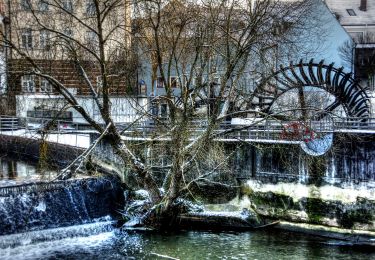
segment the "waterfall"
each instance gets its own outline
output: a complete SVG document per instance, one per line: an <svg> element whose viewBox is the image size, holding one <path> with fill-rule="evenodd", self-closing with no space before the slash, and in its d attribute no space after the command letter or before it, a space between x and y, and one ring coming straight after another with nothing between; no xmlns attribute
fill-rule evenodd
<svg viewBox="0 0 375 260"><path fill-rule="evenodd" d="M37 184L0 188L0 235L17 233L50 228L72 225L90 223L96 219L108 215L116 215L117 210L123 205L123 193L119 180L114 178L88 178L62 182L48 183L42 182ZM6 192L1 189L7 189Z"/></svg>
<svg viewBox="0 0 375 260"><path fill-rule="evenodd" d="M94 247L104 243L110 243L115 237L114 226L114 222L109 216L98 219L92 223L88 224L34 231L24 233L0 236L0 252L2 260L9 259L9 260L18 259L50 259L56 257L56 252L72 251L76 250L78 251L87 250L91 247Z"/></svg>

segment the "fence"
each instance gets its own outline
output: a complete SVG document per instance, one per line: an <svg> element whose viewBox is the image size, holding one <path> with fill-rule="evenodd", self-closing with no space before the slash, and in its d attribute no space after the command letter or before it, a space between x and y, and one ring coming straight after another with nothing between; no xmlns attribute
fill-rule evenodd
<svg viewBox="0 0 375 260"><path fill-rule="evenodd" d="M253 119L251 124L232 124L229 122L220 125L220 128L214 131L217 140L226 141L236 141L240 140L253 141L260 141L264 142L268 141L277 142L298 143L302 140L315 138L319 135L329 133L342 132L362 134L361 133L375 134L375 118L368 118L364 120L363 118L334 118L336 119L303 122L301 121L279 121L271 119ZM161 136L155 135L156 126L151 124L146 125L140 125L129 128L124 134L124 138L132 140L147 140L160 140L158 141L170 140L170 135L167 133ZM205 122L198 121L191 124L197 126L191 129L191 139L194 140L204 133L205 129Z"/></svg>
<svg viewBox="0 0 375 260"><path fill-rule="evenodd" d="M304 122L300 121L281 121L270 119L254 118L250 124L233 124L229 122L221 124L219 128L215 132L217 140L230 141L242 140L253 141L270 141L281 142L286 141L289 143L297 142L303 139L309 134L308 138L312 138L314 134L319 134L339 132L342 133L360 133L375 134L375 118L336 118L327 120L311 121ZM46 133L46 141L84 148L89 147L90 143L90 133L98 133L94 130L81 130L82 124L69 121L45 119L41 118L20 118L5 116L0 116L0 134L20 135L29 138L40 138ZM158 141L171 140L168 133L161 138L155 135L157 126L151 122L143 122L128 127L128 123L118 124L120 129L127 129L123 133L124 138L132 140L160 140ZM194 126L191 130L191 140L198 138L205 130L205 121L194 122Z"/></svg>
<svg viewBox="0 0 375 260"><path fill-rule="evenodd" d="M89 135L92 130L80 130L81 124L72 122L73 121L54 120L43 118L33 118L27 117L21 118L5 116L0 116L0 134L5 135L19 136L21 137L33 139L40 139L43 137L50 142L68 145L76 147L85 148L90 145L90 139Z"/></svg>

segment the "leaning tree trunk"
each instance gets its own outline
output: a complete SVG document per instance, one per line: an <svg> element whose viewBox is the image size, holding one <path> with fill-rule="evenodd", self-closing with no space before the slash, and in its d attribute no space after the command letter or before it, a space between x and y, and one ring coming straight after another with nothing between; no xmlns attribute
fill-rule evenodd
<svg viewBox="0 0 375 260"><path fill-rule="evenodd" d="M145 166L128 148L124 142L121 138L115 138L111 143L113 148L115 152L124 162L129 164L134 173L135 177L139 183L143 184L144 188L148 191L150 195L151 201L154 205L159 203L162 199L159 188L151 172L148 171Z"/></svg>

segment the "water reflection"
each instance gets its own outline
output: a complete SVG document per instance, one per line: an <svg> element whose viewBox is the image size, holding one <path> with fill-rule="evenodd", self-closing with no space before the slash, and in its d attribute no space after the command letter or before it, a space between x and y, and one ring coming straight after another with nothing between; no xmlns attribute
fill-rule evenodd
<svg viewBox="0 0 375 260"><path fill-rule="evenodd" d="M8 157L0 157L0 186L6 186L37 181L45 180L47 181L53 179L56 175L56 171L48 169L43 170L39 170L36 163L28 162L20 160L16 160Z"/></svg>

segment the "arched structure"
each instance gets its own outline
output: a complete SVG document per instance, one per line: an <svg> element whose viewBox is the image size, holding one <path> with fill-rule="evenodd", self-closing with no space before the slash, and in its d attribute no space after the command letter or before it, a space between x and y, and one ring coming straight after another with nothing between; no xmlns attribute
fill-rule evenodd
<svg viewBox="0 0 375 260"><path fill-rule="evenodd" d="M324 59L317 64L312 60L306 64L302 60L297 64L290 63L288 67L280 66L279 70L275 72L270 76L262 80L255 91L254 96L257 100L253 100L260 105L261 111L269 112L271 107L278 98L287 91L298 88L311 87L319 88L324 90L335 97L335 101L324 109L328 113L333 111L337 107L342 105L348 117L358 118L362 121L370 116L370 105L368 96L365 91L352 76L352 73L347 73L343 72L343 67L339 68L335 68L333 62L329 65L324 64Z"/></svg>

